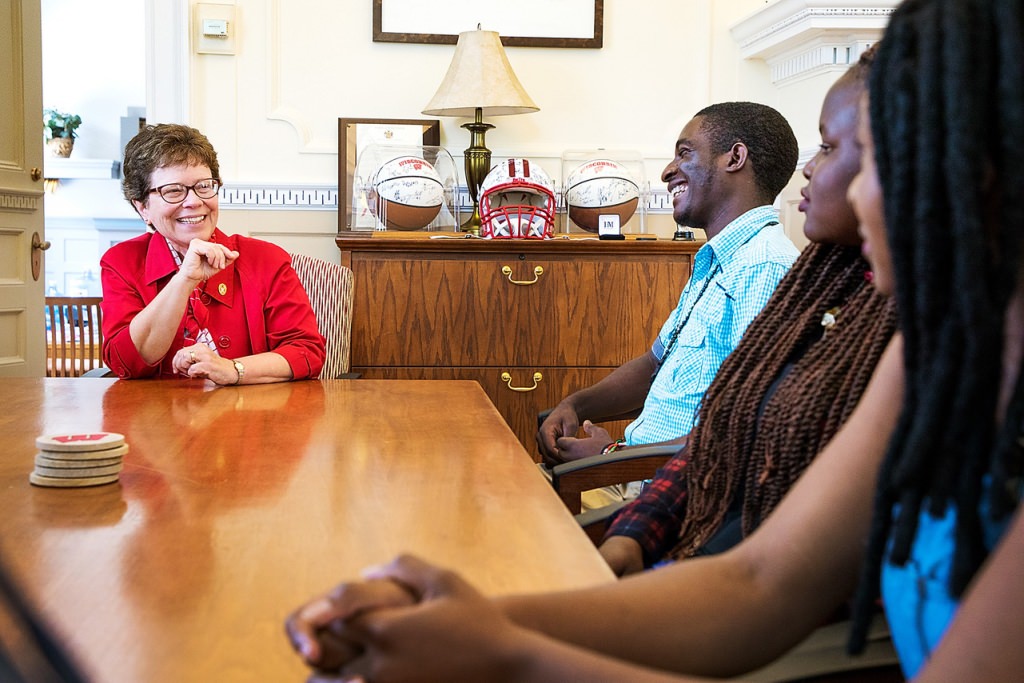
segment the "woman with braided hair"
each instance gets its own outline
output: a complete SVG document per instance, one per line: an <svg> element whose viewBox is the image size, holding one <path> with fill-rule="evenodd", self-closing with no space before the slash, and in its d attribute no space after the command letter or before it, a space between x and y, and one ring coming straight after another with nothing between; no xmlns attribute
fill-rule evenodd
<svg viewBox="0 0 1024 683"><path fill-rule="evenodd" d="M854 593L863 572L858 604L872 605L879 588L905 674L918 683L1018 682L1024 672L1024 512L1020 504L1024 491L1024 207L1019 206L1024 143L1024 0L907 0L893 12L871 73L869 106L861 118L862 169L849 190L878 288L896 297L899 326L854 413L762 525L744 541L723 554L692 559L591 589L488 600L455 574L406 556L300 608L287 623L293 646L314 666L373 681L674 681L735 675L763 665L792 647Z"/></svg>
<svg viewBox="0 0 1024 683"><path fill-rule="evenodd" d="M905 401L880 474L869 547L858 597L853 645L860 645L871 603L881 590L904 669L912 673L926 663L1000 537L1021 538L1021 513L1010 533L1011 514L1024 496L1024 244L1024 209L1018 194L1024 186L1024 4L1019 0L938 2L906 1L890 32L898 37L891 48L879 53L878 76L872 80L869 99L870 125L860 130L867 168L851 190L871 260L881 264L878 288L894 294L900 311L906 370ZM1017 552L1016 584L1002 597L1020 625L1023 548L1018 542ZM997 680L964 671L959 680ZM1016 681L1024 677L1024 668L1017 664ZM969 628L953 624L959 636ZM1006 627L995 620L987 628Z"/></svg>

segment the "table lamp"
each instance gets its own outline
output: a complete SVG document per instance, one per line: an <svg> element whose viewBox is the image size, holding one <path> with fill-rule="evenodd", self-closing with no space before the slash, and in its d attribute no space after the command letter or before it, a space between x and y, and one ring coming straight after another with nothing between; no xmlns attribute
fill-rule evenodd
<svg viewBox="0 0 1024 683"><path fill-rule="evenodd" d="M499 116L535 112L540 110L523 88L512 69L497 32L480 30L479 25L477 30L460 33L454 55L445 77L437 91L422 113L437 116L474 117L474 121L460 126L471 131L471 145L464 152L466 180L473 206L472 216L461 226L463 231L478 234L480 229L479 188L490 168L491 152L485 145L485 132L495 126L483 122L483 116Z"/></svg>

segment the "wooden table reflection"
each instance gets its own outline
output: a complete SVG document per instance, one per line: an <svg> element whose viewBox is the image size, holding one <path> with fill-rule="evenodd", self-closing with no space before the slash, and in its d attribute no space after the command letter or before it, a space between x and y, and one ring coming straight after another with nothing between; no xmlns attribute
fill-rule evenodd
<svg viewBox="0 0 1024 683"><path fill-rule="evenodd" d="M260 386L213 388L201 382L47 378L0 380L7 406L0 416L5 445L0 464L0 552L12 573L92 678L98 681L302 680L306 672L283 637L283 616L304 599L403 551L458 569L490 594L579 587L611 580L611 574L476 383L455 381L312 381ZM28 484L38 434L98 430L122 432L131 448L118 484L84 489L44 489Z"/></svg>

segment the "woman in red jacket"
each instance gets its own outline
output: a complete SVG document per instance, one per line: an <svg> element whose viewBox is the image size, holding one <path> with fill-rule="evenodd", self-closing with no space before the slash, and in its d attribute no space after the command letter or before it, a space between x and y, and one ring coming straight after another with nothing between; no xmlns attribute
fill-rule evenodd
<svg viewBox="0 0 1024 683"><path fill-rule="evenodd" d="M273 382L318 377L326 352L308 297L291 266L289 254L273 244L239 235L226 235L217 228L220 179L216 152L206 137L196 129L176 124L148 125L125 146L123 193L150 229L145 234L111 247L102 258L104 361L120 378L176 377L205 378L221 385Z"/></svg>

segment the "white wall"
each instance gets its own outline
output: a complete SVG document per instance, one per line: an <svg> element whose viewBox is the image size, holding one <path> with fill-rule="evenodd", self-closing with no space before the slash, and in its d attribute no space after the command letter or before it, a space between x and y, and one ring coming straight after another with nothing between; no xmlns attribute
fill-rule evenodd
<svg viewBox="0 0 1024 683"><path fill-rule="evenodd" d="M86 3L79 0L41 0L43 76L43 106L79 114L82 118L72 157L117 160L121 157L121 117L126 115L128 107L144 107L146 102L144 20L144 4L138 0L101 0ZM129 221L136 233L145 228L124 200L117 179L70 179L60 181L55 191L45 194L46 235L53 247L45 255L47 284L62 293L99 295L98 259L107 245L96 228L108 228L120 221Z"/></svg>
<svg viewBox="0 0 1024 683"><path fill-rule="evenodd" d="M237 0L238 48L236 55L193 55L191 121L209 134L221 152L224 172L240 181L336 182L337 117L416 118L441 82L455 47L371 42L371 0L348 0L336 3L305 0ZM661 172L656 160L666 159L679 130L696 110L716 100L738 98L766 101L778 96L765 77L764 63L743 62L728 31L729 25L765 4L765 0L647 0L642 3L606 0L603 49L507 48L508 57L521 82L542 110L538 113L490 119L497 127L486 138L495 156L521 155L557 159L564 149L599 147L637 149L652 160L651 174ZM468 133L458 127L467 120L442 118L442 141L455 155L468 145Z"/></svg>
<svg viewBox="0 0 1024 683"><path fill-rule="evenodd" d="M218 150L227 185L337 187L337 118L342 117L417 118L445 74L454 46L372 42L372 0L219 0L235 8L236 54L230 55L195 54L189 44L191 0L106 0L89 4L68 0L44 0L44 96L47 106L80 107L86 121L75 155L118 156L116 127L125 106L138 105L143 79L149 75L150 122L180 118L206 132ZM648 178L658 190L658 176L669 159L677 133L694 112L712 102L737 99L759 101L779 108L793 124L803 151L817 146L817 114L822 98L838 69L783 88L773 85L764 61L743 59L729 27L769 4L768 0L604 0L604 48L600 49L506 48L512 66L541 111L535 114L493 118L487 141L495 156L528 155L556 172L559 157L565 149L600 147L637 150L645 156ZM257 234L295 249L334 260L337 213L333 210L257 210L222 207L221 225L226 231ZM117 181L71 180L47 200L47 217L95 216L131 220L135 215L120 196ZM468 133L459 126L467 120L442 118L441 142L458 158L468 143ZM670 215L649 215L648 227L659 234L672 233ZM52 39L56 17L73 16L65 43ZM142 45L145 21L154 44ZM74 62L73 74L62 67Z"/></svg>

